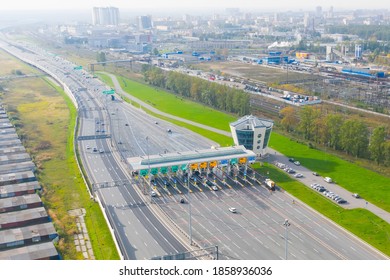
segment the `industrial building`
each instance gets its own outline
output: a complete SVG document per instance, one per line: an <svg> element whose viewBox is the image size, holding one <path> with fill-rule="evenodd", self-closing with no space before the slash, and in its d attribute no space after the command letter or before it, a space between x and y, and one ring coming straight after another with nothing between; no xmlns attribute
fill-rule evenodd
<svg viewBox="0 0 390 280"><path fill-rule="evenodd" d="M273 121L259 118L249 115L243 117L236 121L232 123L230 123L230 127L234 141L235 145L243 145L247 149L252 151L259 157L263 156L266 152L268 145L273 126Z"/></svg>
<svg viewBox="0 0 390 280"><path fill-rule="evenodd" d="M31 194L41 190L41 186L39 185L38 181L33 181L35 182L30 182L15 184L7 184L9 185L0 186L0 199L3 198L18 196L27 194Z"/></svg>

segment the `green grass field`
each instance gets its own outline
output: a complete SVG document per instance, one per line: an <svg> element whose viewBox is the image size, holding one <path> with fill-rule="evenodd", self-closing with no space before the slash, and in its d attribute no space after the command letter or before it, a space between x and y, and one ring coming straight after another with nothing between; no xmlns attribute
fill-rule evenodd
<svg viewBox="0 0 390 280"><path fill-rule="evenodd" d="M123 77L118 77L118 80L125 91L147 103L160 110L190 120L226 131L230 131L229 126L229 122L235 121L238 118L192 101L184 99L168 92L145 85L128 79Z"/></svg>
<svg viewBox="0 0 390 280"><path fill-rule="evenodd" d="M331 177L337 183L353 193L358 193L366 200L389 212L390 212L390 178L383 176L337 157L315 149L312 149L305 145L299 143L279 134L273 133L272 134L269 146L289 157L293 157L301 162L301 164L310 169L317 172L321 175Z"/></svg>

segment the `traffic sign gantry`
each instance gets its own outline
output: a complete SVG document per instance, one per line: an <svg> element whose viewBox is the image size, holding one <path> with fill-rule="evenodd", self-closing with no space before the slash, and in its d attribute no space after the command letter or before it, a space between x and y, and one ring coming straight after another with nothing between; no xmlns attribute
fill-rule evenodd
<svg viewBox="0 0 390 280"><path fill-rule="evenodd" d="M151 169L150 173L153 175L156 175L158 172L158 168L151 168Z"/></svg>
<svg viewBox="0 0 390 280"><path fill-rule="evenodd" d="M140 171L141 176L145 176L144 177L149 173L148 170L149 169L142 169L144 170L140 170Z"/></svg>
<svg viewBox="0 0 390 280"><path fill-rule="evenodd" d="M173 172L177 172L179 167L177 165L175 166L171 166L171 171Z"/></svg>
<svg viewBox="0 0 390 280"><path fill-rule="evenodd" d="M104 89L103 94L115 94L115 90L113 89L109 90L105 90Z"/></svg>
<svg viewBox="0 0 390 280"><path fill-rule="evenodd" d="M168 170L168 168L166 167L162 167L161 166L160 171L162 174L166 174Z"/></svg>

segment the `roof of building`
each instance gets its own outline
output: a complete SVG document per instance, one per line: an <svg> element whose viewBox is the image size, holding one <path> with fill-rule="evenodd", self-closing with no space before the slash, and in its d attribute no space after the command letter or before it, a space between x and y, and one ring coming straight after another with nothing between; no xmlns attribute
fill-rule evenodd
<svg viewBox="0 0 390 280"><path fill-rule="evenodd" d="M38 181L31 181L33 182L28 182L16 184L12 184L0 186L0 199L6 197L14 196L16 192L27 192L33 190L41 190L41 186L39 185Z"/></svg>
<svg viewBox="0 0 390 280"><path fill-rule="evenodd" d="M49 236L53 239L58 236L58 235L52 223L48 221L48 223L37 224L24 227L9 229L4 230L0 231L0 245L18 241L31 239L34 237L41 236L39 237Z"/></svg>
<svg viewBox="0 0 390 280"><path fill-rule="evenodd" d="M36 260L54 258L58 256L58 254L52 242L41 243L32 245L4 251L0 251L0 260Z"/></svg>
<svg viewBox="0 0 390 280"><path fill-rule="evenodd" d="M18 206L22 205L26 205L33 204L41 202L41 201L40 197L36 194L35 193L33 194L27 194L19 196L12 197L0 199L0 212L2 208L3 209Z"/></svg>
<svg viewBox="0 0 390 280"><path fill-rule="evenodd" d="M256 117L251 115L247 115L234 122L230 123L230 126L234 127L237 130L248 129L248 125L249 125L249 129L253 130L254 128L265 127L272 127L273 125L273 121Z"/></svg>
<svg viewBox="0 0 390 280"><path fill-rule="evenodd" d="M36 168L35 164L30 160L31 161L17 162L18 163L2 164L0 166L0 174L7 174L13 172L17 172L34 171ZM0 188L1 190L1 186Z"/></svg>
<svg viewBox="0 0 390 280"><path fill-rule="evenodd" d="M48 217L48 215L44 207L37 207L39 208L35 208L5 213L0 214L0 228L5 225L12 223L12 224L17 223L25 222L37 219L44 217Z"/></svg>
<svg viewBox="0 0 390 280"><path fill-rule="evenodd" d="M221 147L209 149L181 152L163 154L153 155L147 156L128 158L127 161L132 167L134 170L138 170L147 168L166 167L166 166L181 165L219 160L230 159L244 157L254 157L255 155L252 151L246 150L244 146L235 146L231 147Z"/></svg>

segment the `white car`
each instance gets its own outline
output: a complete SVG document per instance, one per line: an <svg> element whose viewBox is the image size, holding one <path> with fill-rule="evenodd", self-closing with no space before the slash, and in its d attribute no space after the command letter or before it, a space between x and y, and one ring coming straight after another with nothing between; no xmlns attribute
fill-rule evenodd
<svg viewBox="0 0 390 280"><path fill-rule="evenodd" d="M296 178L302 178L303 176L303 174L299 173L298 173L293 176Z"/></svg>
<svg viewBox="0 0 390 280"><path fill-rule="evenodd" d="M229 210L230 212L235 213L237 212L236 208L230 207Z"/></svg>
<svg viewBox="0 0 390 280"><path fill-rule="evenodd" d="M151 195L152 197L156 197L157 195L155 191L151 191Z"/></svg>
<svg viewBox="0 0 390 280"><path fill-rule="evenodd" d="M91 148L90 145L86 145L86 149L90 149Z"/></svg>
<svg viewBox="0 0 390 280"><path fill-rule="evenodd" d="M295 161L294 164L298 166L301 165L299 161Z"/></svg>
<svg viewBox="0 0 390 280"><path fill-rule="evenodd" d="M333 182L331 178L329 177L325 177L324 180L329 183L332 183Z"/></svg>

